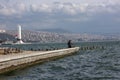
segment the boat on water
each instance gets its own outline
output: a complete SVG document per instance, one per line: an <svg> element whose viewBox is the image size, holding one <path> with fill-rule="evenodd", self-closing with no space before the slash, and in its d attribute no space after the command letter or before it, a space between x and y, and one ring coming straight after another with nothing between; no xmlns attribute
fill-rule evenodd
<svg viewBox="0 0 120 80"><path fill-rule="evenodd" d="M1 45L11 45L15 44L11 41L4 41L6 42L2 42Z"/></svg>
<svg viewBox="0 0 120 80"><path fill-rule="evenodd" d="M31 43L22 43L22 44L10 42L3 42L5 43L1 43L0 45L22 45L29 44L33 44Z"/></svg>

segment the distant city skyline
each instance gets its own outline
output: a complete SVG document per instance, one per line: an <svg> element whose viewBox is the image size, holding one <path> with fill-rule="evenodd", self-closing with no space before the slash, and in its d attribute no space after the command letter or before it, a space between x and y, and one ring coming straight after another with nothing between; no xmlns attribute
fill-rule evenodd
<svg viewBox="0 0 120 80"><path fill-rule="evenodd" d="M54 29L59 28L67 30L72 32L81 33L81 32L96 33L119 33L120 29L120 13L120 1L118 0L0 0L0 29L16 29L18 24L21 24L23 29L29 29L33 30L40 29Z"/></svg>

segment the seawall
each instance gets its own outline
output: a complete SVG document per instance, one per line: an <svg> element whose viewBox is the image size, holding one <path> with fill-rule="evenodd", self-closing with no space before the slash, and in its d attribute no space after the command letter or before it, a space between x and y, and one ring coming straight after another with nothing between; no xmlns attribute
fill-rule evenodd
<svg viewBox="0 0 120 80"><path fill-rule="evenodd" d="M79 47L75 47L76 48L59 49L61 50L46 51L43 52L39 51L30 51L17 54L5 55L1 55L0 58L0 74L1 74L12 71L18 69L29 66L34 64L39 63L53 59L54 59L65 56L70 55L73 53L77 52L78 50L79 52Z"/></svg>

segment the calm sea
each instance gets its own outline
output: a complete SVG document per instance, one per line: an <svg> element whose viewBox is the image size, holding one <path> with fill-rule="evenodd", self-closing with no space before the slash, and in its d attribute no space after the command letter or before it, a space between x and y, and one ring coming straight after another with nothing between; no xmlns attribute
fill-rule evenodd
<svg viewBox="0 0 120 80"><path fill-rule="evenodd" d="M74 43L75 46L83 46L81 47L90 46L88 47L95 46L104 46L104 49L99 48L91 50L80 50L78 53L71 56L69 56L53 61L46 62L42 64L39 64L29 67L19 70L14 71L8 74L2 75L0 75L0 80L120 80L120 42L118 41L116 42L88 42ZM68 46L64 43L52 43L50 44L37 44L21 45L17 46L19 45L9 46L11 47L15 47L23 49L28 50L32 48L35 50L39 49L43 50L47 49L60 48L65 48Z"/></svg>

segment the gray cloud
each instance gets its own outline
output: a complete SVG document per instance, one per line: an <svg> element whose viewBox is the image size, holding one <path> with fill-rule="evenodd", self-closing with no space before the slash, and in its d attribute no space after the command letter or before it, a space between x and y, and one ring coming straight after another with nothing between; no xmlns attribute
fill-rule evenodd
<svg viewBox="0 0 120 80"><path fill-rule="evenodd" d="M82 32L82 30L91 31L92 31L92 28L97 30L98 29L102 31L103 31L102 29L106 28L105 32L109 27L113 27L109 29L111 29L112 30L115 25L118 30L119 23L116 23L116 21L118 22L120 21L119 17L120 7L119 9L120 5L119 3L115 3L119 0L111 1L113 0L109 0L109 2L105 2L105 0L101 0L103 1L100 3L91 4L94 0L86 2L83 1L82 3L60 2L54 2L50 4L46 3L37 3L33 2L33 3L26 2L22 0L13 0L15 1L10 0L9 1L7 0L4 1L2 0L4 2L1 2L0 7L0 23L1 25L5 25L5 27L15 28L17 24L19 24L23 25L24 28L37 28L35 29L44 28L54 28L59 27L67 29L72 30L79 32L79 31ZM35 0L38 2L40 1ZM5 1L7 1L9 2L5 2ZM12 3L10 2L12 1ZM114 16L115 15L117 16ZM112 23L114 24L111 24Z"/></svg>
<svg viewBox="0 0 120 80"><path fill-rule="evenodd" d="M89 14L87 13L93 14L97 12L97 13L104 12L115 12L119 10L119 5L117 4L118 5L114 4L116 3L112 4L114 2L108 3L110 4L103 3L93 4L85 3L81 4L69 3L64 3L56 2L52 4L43 4L45 3L37 4L30 4L28 5L24 2L25 3L21 2L20 3L16 3L15 5L15 3L11 5L9 4L1 4L0 7L0 13L1 15L5 15L5 16L17 14L22 15L27 12L32 12L30 11L35 12L37 12L42 13L40 12L48 13L52 13L59 12L70 15L74 15L82 13L86 13Z"/></svg>

